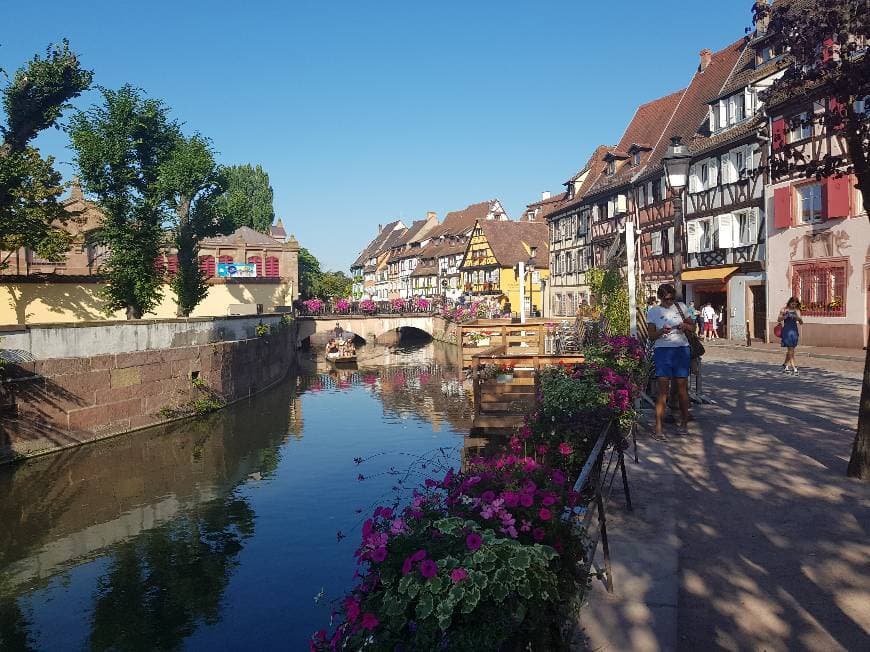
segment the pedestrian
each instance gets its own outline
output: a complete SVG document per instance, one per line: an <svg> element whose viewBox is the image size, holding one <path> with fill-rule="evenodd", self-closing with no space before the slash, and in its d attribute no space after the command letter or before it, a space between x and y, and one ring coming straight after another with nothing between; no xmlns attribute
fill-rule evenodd
<svg viewBox="0 0 870 652"><path fill-rule="evenodd" d="M698 311L695 307L694 301L689 301L687 305L687 317L691 320L693 327L696 323L698 315Z"/></svg>
<svg viewBox="0 0 870 652"><path fill-rule="evenodd" d="M337 339L341 337L343 333L343 329L337 321L336 324L333 330L334 337Z"/></svg>
<svg viewBox="0 0 870 652"><path fill-rule="evenodd" d="M658 385L655 431L657 436L662 436L662 425L671 382L675 382L680 409L680 419L676 434L688 434L687 425L688 417L688 378L690 370L691 359L689 343L685 333L695 328L689 317L685 304L675 302L676 290L672 284L662 284L657 291L660 305L651 307L647 313L648 334L653 343L653 358Z"/></svg>
<svg viewBox="0 0 870 652"><path fill-rule="evenodd" d="M724 305L719 307L719 309L717 312L717 328L716 333L717 337L722 336L720 337L725 338L726 332L726 319L727 317L726 308Z"/></svg>
<svg viewBox="0 0 870 652"><path fill-rule="evenodd" d="M704 304L701 313L703 324L703 336L705 340L712 340L713 326L715 315L715 311L712 307L711 303L709 301Z"/></svg>
<svg viewBox="0 0 870 652"><path fill-rule="evenodd" d="M795 364L795 353L799 340L799 331L798 324L804 324L800 312L800 300L796 297L791 297L787 302L785 307L779 313L777 324L781 341L781 347L787 348L785 360L782 366L783 373L788 373L790 364L793 375L798 375L798 370Z"/></svg>

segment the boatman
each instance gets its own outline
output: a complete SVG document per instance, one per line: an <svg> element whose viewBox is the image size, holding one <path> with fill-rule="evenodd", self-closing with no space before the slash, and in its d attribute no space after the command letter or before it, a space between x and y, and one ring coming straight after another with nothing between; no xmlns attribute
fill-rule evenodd
<svg viewBox="0 0 870 652"><path fill-rule="evenodd" d="M341 338L343 331L342 326L341 328L340 323L336 322L335 328L333 330L335 339Z"/></svg>

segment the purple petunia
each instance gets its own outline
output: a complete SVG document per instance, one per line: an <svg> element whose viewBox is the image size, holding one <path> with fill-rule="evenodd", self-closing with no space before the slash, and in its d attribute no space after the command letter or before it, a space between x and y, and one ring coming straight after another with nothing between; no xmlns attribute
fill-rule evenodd
<svg viewBox="0 0 870 652"><path fill-rule="evenodd" d="M421 575L425 578L430 579L436 576L438 572L438 568L437 563L430 559L426 559L421 563L420 567L420 571Z"/></svg>
<svg viewBox="0 0 870 652"><path fill-rule="evenodd" d="M466 544L467 548L471 551L476 551L481 547L482 543L482 537L477 532L471 532L466 538Z"/></svg>

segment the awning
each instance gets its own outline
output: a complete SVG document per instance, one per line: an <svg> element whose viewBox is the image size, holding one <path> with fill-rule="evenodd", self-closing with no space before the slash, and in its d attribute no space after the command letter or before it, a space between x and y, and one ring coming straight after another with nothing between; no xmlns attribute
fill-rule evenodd
<svg viewBox="0 0 870 652"><path fill-rule="evenodd" d="M728 266L726 267L712 268L697 270L689 270L681 272L681 281L686 282L707 281L718 282L722 283L735 272L739 270L739 266Z"/></svg>

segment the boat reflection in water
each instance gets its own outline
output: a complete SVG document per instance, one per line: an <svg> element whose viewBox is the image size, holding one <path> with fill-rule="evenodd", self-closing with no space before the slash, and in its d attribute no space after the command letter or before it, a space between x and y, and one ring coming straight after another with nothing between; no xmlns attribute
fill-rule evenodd
<svg viewBox="0 0 870 652"><path fill-rule="evenodd" d="M15 468L0 469L0 649L85 649L108 650L171 649L306 649L308 634L329 622L329 600L314 604L316 595L338 596L351 584L359 524L377 502L389 499L396 478L390 471L437 450L455 466L472 417L461 371L447 362L450 351L432 345L387 349L363 346L359 370L320 369L318 362L269 391L203 419L148 430L40 458Z"/></svg>

